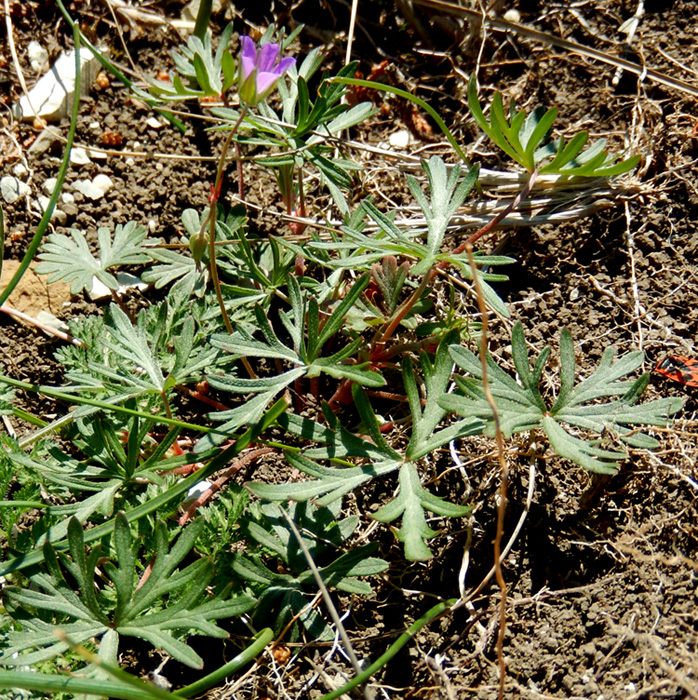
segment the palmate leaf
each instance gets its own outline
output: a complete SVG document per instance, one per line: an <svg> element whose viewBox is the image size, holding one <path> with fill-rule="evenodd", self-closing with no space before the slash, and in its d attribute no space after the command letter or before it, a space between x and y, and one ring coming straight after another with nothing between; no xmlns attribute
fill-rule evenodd
<svg viewBox="0 0 698 700"><path fill-rule="evenodd" d="M216 620L241 614L251 608L255 601L248 597L229 598L227 589L212 597L205 591L212 577L212 562L207 559L198 559L185 567L179 566L191 550L203 526L203 521L195 521L183 531L170 548L166 524L158 520L155 530L156 553L149 577L138 587L141 570L138 563L139 542L133 538L126 516L121 512L116 518L112 538L112 557L98 545L86 552L82 527L76 519L70 519L68 527L69 553L57 552L49 541L44 544L45 570L30 572L31 588L6 587L7 612L20 624L6 635L0 665L25 665L52 658L66 649L66 645L56 640L54 630L59 626L77 643L107 637L115 660L119 636L134 636L148 641L183 663L195 668L203 667L203 659L180 637L184 634L195 632L217 637L226 637L227 633L215 624Z"/></svg>
<svg viewBox="0 0 698 700"><path fill-rule="evenodd" d="M300 503L313 499L321 506L336 503L343 495L369 481L399 471L399 494L374 516L385 523L402 517L402 525L397 534L405 544L405 556L412 561L431 557L425 542L436 534L426 524L425 509L449 517L461 517L469 511L469 507L452 504L429 493L420 484L417 460L453 439L482 432L486 424L480 416L469 416L437 431L446 411L437 400L446 392L451 378L453 362L449 354L449 347L458 337L457 330L447 334L439 345L433 365L425 352L420 358L426 392L426 401L422 405L412 364L408 361L404 362L403 376L412 415L413 433L404 453L394 449L381 432L379 422L363 389L357 385L352 386L353 398L368 439L352 433L341 425L328 406L323 407L327 428L312 421L290 415L281 416L279 424L294 435L314 442L320 446L309 448L300 454L289 451L285 455L291 465L312 478L308 481L283 484L252 483L247 486L260 498L273 501L292 500ZM346 466L325 466L316 460L342 460Z"/></svg>
<svg viewBox="0 0 698 700"><path fill-rule="evenodd" d="M584 439L571 433L570 426L587 430L600 436L608 430L631 446L649 448L658 446L657 442L649 436L629 430L633 425L664 426L683 404L680 399L666 398L638 404L638 400L648 383L649 375L645 374L635 380L623 378L638 368L644 360L644 352L631 352L614 361L614 348L606 349L596 370L575 386L576 372L573 340L569 331L563 330L560 341L560 379L557 399L550 409L540 392L542 374L550 354L550 347L545 348L530 366L522 325L517 322L512 332L512 353L519 381L500 368L490 355L487 360L490 389L497 407L501 430L505 436L539 427L543 430L555 452L589 470L600 473L616 473L619 462L628 457L625 451L604 449L597 446L598 440ZM471 376L455 378L462 394L449 394L441 397L438 402L443 408L463 416L476 417L487 421L486 434L494 435L492 411L484 393L480 360L471 351L454 344L449 350L456 364ZM601 401L610 397L621 397L611 401Z"/></svg>
<svg viewBox="0 0 698 700"><path fill-rule="evenodd" d="M271 400L293 382L305 376L314 377L323 374L342 379L349 379L371 387L383 386L386 382L379 373L369 369L366 364L351 364L351 357L357 353L363 342L359 337L329 357L319 357L326 343L340 331L346 316L368 284L368 274L354 283L320 328L319 305L314 298L307 299L295 276L288 277L288 294L291 304L290 312L280 311L278 316L291 339L290 347L281 341L261 306L255 306L255 317L263 340L258 340L242 329L237 330L233 335L223 334L214 335L211 341L212 345L233 356L266 358L283 361L291 365L290 369L271 376L253 379L211 375L207 378L211 386L226 391L245 394L264 394ZM255 409L261 413L266 404L258 404ZM257 419L253 415L247 415L250 422Z"/></svg>
<svg viewBox="0 0 698 700"><path fill-rule="evenodd" d="M211 44L211 35L206 32L203 41L194 35L189 37L186 47L182 47L181 52L172 51L172 57L179 75L172 73L170 82L148 78L150 94L161 99L172 100L179 100L186 98L218 97L224 93L235 83L237 76L237 68L236 63L228 47L232 36L233 28L232 22L225 28L220 37L217 51L213 54ZM183 76L186 80L186 86L182 80Z"/></svg>
<svg viewBox="0 0 698 700"><path fill-rule="evenodd" d="M76 229L71 229L71 237L61 234L50 234L38 257L41 262L36 268L36 273L49 275L48 282L52 283L59 280L64 280L71 283L71 294L75 295L84 289L90 291L95 277L111 290L116 291L119 285L115 276L108 271L119 266L138 264L149 261L150 257L142 246L147 233L145 229L132 221L124 226L117 223L112 241L109 229L104 227L98 228L99 258L95 258L88 247L84 233Z"/></svg>
<svg viewBox="0 0 698 700"><path fill-rule="evenodd" d="M568 143L562 138L550 142L550 132L557 115L557 108L547 109L540 107L527 115L522 111L516 111L512 100L509 119L505 114L501 94L496 93L490 107L490 121L485 115L478 99L476 79L472 76L468 85L468 106L475 121L485 134L513 160L530 172L537 170L541 173L585 177L608 177L630 172L638 163L641 156L632 156L624 160L618 161L619 156L607 153L604 149L606 143L603 138L582 152L588 140L588 134L584 132L577 133Z"/></svg>
<svg viewBox="0 0 698 700"><path fill-rule="evenodd" d="M234 570L243 578L261 587L257 616L261 622L271 617L279 631L296 615L310 634L321 639L331 639L333 634L320 614L306 609L317 589L317 584L294 534L278 506L272 503L261 505L259 520L246 522L243 527L249 537L281 560L290 573L280 573L270 570L259 555L237 555L233 564ZM327 586L358 595L370 595L371 585L357 578L378 574L389 566L384 560L368 556L377 548L375 544L364 545L341 554L335 554L358 526L358 516L338 520L341 510L341 500L329 506L317 507L311 503L295 503L288 506L288 514L300 532L304 543Z"/></svg>

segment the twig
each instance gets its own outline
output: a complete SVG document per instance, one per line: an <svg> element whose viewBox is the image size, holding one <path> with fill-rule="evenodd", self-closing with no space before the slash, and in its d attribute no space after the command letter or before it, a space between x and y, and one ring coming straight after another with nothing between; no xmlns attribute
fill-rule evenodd
<svg viewBox="0 0 698 700"><path fill-rule="evenodd" d="M0 307L0 311L5 313L12 317L30 324L51 335L53 335L65 341L73 344L79 347L86 347L84 343L70 334L50 326L12 307L5 303Z"/></svg>
<svg viewBox="0 0 698 700"><path fill-rule="evenodd" d="M659 71L639 65L630 61L610 55L604 52L569 41L548 33L543 32L498 18L486 17L480 12L438 0L413 0L416 4L428 7L436 8L444 12L475 18L481 18L493 29L506 32L510 31L533 40L549 44L573 53L579 54L623 69L638 76L642 79L647 78L654 82L668 86L698 98L698 87L680 80L671 77Z"/></svg>
<svg viewBox="0 0 698 700"><path fill-rule="evenodd" d="M635 255L634 234L631 227L631 218L629 205L627 201L624 204L625 211L628 252L630 263L631 283L633 294L635 318L637 326L638 336L638 349L642 350L643 346L643 337L641 319L647 312L640 303L639 293L639 289L637 281L635 265Z"/></svg>
<svg viewBox="0 0 698 700"><path fill-rule="evenodd" d="M494 543L495 565L495 574L501 593L499 632L497 646L497 654L500 672L498 700L503 700L506 675L506 666L503 653L504 636L506 628L506 606L507 590L501 568L501 543L503 535L504 519L506 508L508 477L508 468L504 454L504 441L500 426L498 410L489 386L487 362L487 341L488 323L487 307L480 284L474 258L472 245L467 241L466 248L469 262L472 272L474 285L481 317L481 331L480 356L483 388L487 401L491 408L496 436L501 477L500 503L498 509L496 537ZM534 180L535 170L530 178Z"/></svg>

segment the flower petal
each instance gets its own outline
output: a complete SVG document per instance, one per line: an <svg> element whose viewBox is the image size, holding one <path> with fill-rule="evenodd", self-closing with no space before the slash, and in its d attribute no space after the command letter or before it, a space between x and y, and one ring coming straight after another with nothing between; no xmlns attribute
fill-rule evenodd
<svg viewBox="0 0 698 700"><path fill-rule="evenodd" d="M279 76L283 76L296 62L296 57L284 57L279 63L275 70Z"/></svg>
<svg viewBox="0 0 698 700"><path fill-rule="evenodd" d="M240 40L242 48L241 57L242 79L245 80L251 75L255 68L257 57L257 52L255 43L249 36L242 36Z"/></svg>
<svg viewBox="0 0 698 700"><path fill-rule="evenodd" d="M280 48L279 44L267 43L258 51L256 66L261 71L268 72L272 71L279 55Z"/></svg>
<svg viewBox="0 0 698 700"><path fill-rule="evenodd" d="M279 79L279 75L275 72L267 72L259 71L256 75L256 90L258 98L260 99L266 96L274 86Z"/></svg>

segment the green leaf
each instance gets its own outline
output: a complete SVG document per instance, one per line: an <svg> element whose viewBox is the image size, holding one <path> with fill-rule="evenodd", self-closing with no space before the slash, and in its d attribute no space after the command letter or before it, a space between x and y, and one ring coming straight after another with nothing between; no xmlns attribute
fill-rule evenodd
<svg viewBox="0 0 698 700"><path fill-rule="evenodd" d="M424 541L434 537L439 533L428 527L424 513L425 509L450 517L461 517L470 511L469 507L457 506L431 494L421 486L415 464L408 462L401 467L399 479L400 489L398 496L371 516L381 522L389 522L402 516L402 526L396 533L399 540L405 544L405 557L411 561L419 561L431 558L432 554Z"/></svg>
<svg viewBox="0 0 698 700"><path fill-rule="evenodd" d="M97 232L99 245L99 259L93 256L87 244L84 233L76 229L71 229L71 238L62 234L50 234L38 257L41 262L36 268L37 273L49 275L48 282L52 283L61 279L71 283L71 294L75 295L84 290L90 291L95 277L110 289L115 291L119 288L116 278L109 270L121 266L138 264L147 262L150 257L142 246L147 231L133 222L124 225L116 224L113 241L107 228L99 228Z"/></svg>
<svg viewBox="0 0 698 700"><path fill-rule="evenodd" d="M168 542L167 528L161 520L155 524L156 555L147 580L137 587L140 565L137 554L142 544L134 540L126 517L122 512L115 518L112 539L114 558L97 565L107 554L100 545L86 551L82 527L75 518L71 519L68 528L69 554L61 552L57 555L51 543L44 544L45 572L38 568L28 573L33 588L7 587L6 592L11 603L6 610L20 624L7 634L5 651L0 658L0 665L27 665L50 659L66 650L68 645L55 639L54 625L36 616L35 610L46 611L76 644L106 636L115 657L119 636L139 637L164 650L183 663L200 669L204 661L181 637L193 631L221 638L228 635L214 623L218 619L240 615L254 606L254 600L245 596L230 599L228 589L211 598L206 591L211 575L212 563L207 559L196 559L182 569L181 562L189 555L203 525L203 520L195 521L180 534L171 548ZM70 580L63 575L62 568L70 572ZM75 581L77 592L67 580Z"/></svg>
<svg viewBox="0 0 698 700"><path fill-rule="evenodd" d="M644 375L635 380L623 379L645 361L643 352L631 352L615 361L613 348L606 348L598 366L592 374L575 385L575 358L572 337L566 329L562 331L560 343L560 386L557 399L549 409L540 392L543 371L551 350L545 347L531 369L521 324L516 324L512 332L512 352L520 384L488 357L487 362L490 389L496 405L502 432L507 437L516 432L542 428L555 452L587 469L601 473L615 473L619 462L626 458L626 451L607 450L597 446L598 439L587 439L570 433L569 426L585 429L600 436L609 431L634 447L654 447L654 441L647 436L629 432L629 426L648 425L666 425L673 414L680 410L682 402L675 399L661 399L636 405L648 382L648 376ZM479 359L465 348L452 344L450 351L455 363L471 376L456 378L461 395L450 394L438 399L441 406L464 417L479 418L487 421L485 434L494 435L493 415L482 386L482 373ZM612 401L602 401L613 396L621 397Z"/></svg>

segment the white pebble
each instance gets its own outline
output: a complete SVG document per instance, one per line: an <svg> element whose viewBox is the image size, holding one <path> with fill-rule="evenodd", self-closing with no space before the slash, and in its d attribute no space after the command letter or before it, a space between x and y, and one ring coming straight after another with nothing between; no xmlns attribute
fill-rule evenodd
<svg viewBox="0 0 698 700"><path fill-rule="evenodd" d="M27 56L29 60L31 68L36 72L40 71L43 66L48 60L48 52L37 41L33 40L29 44L27 48Z"/></svg>
<svg viewBox="0 0 698 700"><path fill-rule="evenodd" d="M17 163L14 167L12 172L13 172L15 176L20 177L24 175L29 171L23 163Z"/></svg>
<svg viewBox="0 0 698 700"><path fill-rule="evenodd" d="M66 204L70 204L74 203L75 200L73 195L69 192L65 192L61 194L61 198L62 202Z"/></svg>
<svg viewBox="0 0 698 700"><path fill-rule="evenodd" d="M65 225L67 221L67 214L54 206L51 216L51 220L56 222L60 225ZM42 215L48 208L50 198L40 194L37 199L38 209Z"/></svg>
<svg viewBox="0 0 698 700"><path fill-rule="evenodd" d="M157 224L155 220L151 219L148 222L148 228L151 234L155 232L157 228Z"/></svg>
<svg viewBox="0 0 698 700"><path fill-rule="evenodd" d="M101 125L99 121L94 121L89 124L88 128L92 130L97 130L101 129Z"/></svg>
<svg viewBox="0 0 698 700"><path fill-rule="evenodd" d="M503 16L503 20L514 23L520 23L521 19L521 16L519 11L515 9L509 9Z"/></svg>
<svg viewBox="0 0 698 700"><path fill-rule="evenodd" d="M163 125L158 119L154 117L151 117L146 120L146 124L150 127L154 129L159 129L163 127Z"/></svg>
<svg viewBox="0 0 698 700"><path fill-rule="evenodd" d="M91 161L84 148L76 147L71 149L70 156L70 162L77 165L84 165L90 163Z"/></svg>
<svg viewBox="0 0 698 700"><path fill-rule="evenodd" d="M5 176L0 181L0 192L3 198L7 203L11 203L15 201L28 193L30 190L29 186L14 176Z"/></svg>
<svg viewBox="0 0 698 700"><path fill-rule="evenodd" d="M57 178L47 178L44 182L42 186L43 191L48 195L52 195L55 189L57 182Z"/></svg>
<svg viewBox="0 0 698 700"><path fill-rule="evenodd" d="M389 137L389 141L390 145L394 148L400 149L404 149L408 147L411 139L411 136L409 131L405 129L402 129L392 133Z"/></svg>
<svg viewBox="0 0 698 700"><path fill-rule="evenodd" d="M113 186L113 182L107 175L100 173L93 178L92 183L94 186L101 190L103 194L110 190Z"/></svg>
<svg viewBox="0 0 698 700"><path fill-rule="evenodd" d="M93 184L90 180L78 180L73 183L72 188L93 200L101 199L104 195L104 192Z"/></svg>

